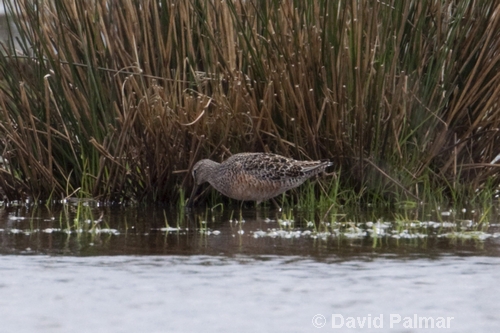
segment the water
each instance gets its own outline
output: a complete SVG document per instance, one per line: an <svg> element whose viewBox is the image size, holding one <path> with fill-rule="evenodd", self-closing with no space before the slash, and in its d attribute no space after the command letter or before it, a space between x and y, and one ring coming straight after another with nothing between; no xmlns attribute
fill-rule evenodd
<svg viewBox="0 0 500 333"><path fill-rule="evenodd" d="M500 238L495 210L462 212L407 210L391 222L386 212L355 212L324 216L324 212L280 212L250 209L241 214L230 211L212 213L204 211L186 215L169 214L162 209L121 208L117 210L90 205L66 205L50 209L20 206L0 208L0 332L291 332L346 331L413 332L438 330L452 332L497 332L499 327Z"/></svg>
<svg viewBox="0 0 500 333"><path fill-rule="evenodd" d="M498 332L499 323L498 282L500 278L500 259L491 257L467 257L447 256L437 259L415 259L383 258L334 262L325 262L299 257L268 256L255 258L243 256L123 256L83 257L15 256L0 256L1 278L0 284L2 323L1 332L318 332L311 320L317 314L324 315L328 323L320 331L332 331L332 315L377 317L383 315L383 327L389 330L391 313L402 316L453 317L450 332ZM419 330L404 330L402 323L393 327L393 332L410 332Z"/></svg>

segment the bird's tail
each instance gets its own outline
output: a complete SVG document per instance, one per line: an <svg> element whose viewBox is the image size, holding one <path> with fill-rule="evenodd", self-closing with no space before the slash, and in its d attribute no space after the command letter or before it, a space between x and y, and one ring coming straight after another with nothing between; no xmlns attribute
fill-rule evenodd
<svg viewBox="0 0 500 333"><path fill-rule="evenodd" d="M319 163L304 167L303 170L306 173L312 173L317 174L323 171L328 167L334 165L332 164L334 163L329 160L320 160Z"/></svg>

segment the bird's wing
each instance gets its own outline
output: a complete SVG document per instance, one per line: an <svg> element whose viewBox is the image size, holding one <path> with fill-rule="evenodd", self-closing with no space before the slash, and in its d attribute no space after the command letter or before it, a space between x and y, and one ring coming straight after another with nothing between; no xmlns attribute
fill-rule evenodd
<svg viewBox="0 0 500 333"><path fill-rule="evenodd" d="M242 171L259 179L280 181L292 178L300 178L324 165L324 162L316 161L299 161L273 154L250 154L243 156L240 160Z"/></svg>

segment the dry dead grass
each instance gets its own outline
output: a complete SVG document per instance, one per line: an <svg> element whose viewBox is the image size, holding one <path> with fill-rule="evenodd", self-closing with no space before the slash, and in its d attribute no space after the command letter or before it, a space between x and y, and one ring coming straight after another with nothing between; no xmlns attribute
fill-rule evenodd
<svg viewBox="0 0 500 333"><path fill-rule="evenodd" d="M28 194L43 198L73 194L116 200L131 198L141 200L176 201L177 190L191 185L188 169L200 158L224 159L231 153L246 151L270 151L303 159L331 158L342 170L344 184L360 191L412 193L422 197L422 186L430 191L435 186L457 189L464 183L471 189L498 185L498 165L489 163L500 153L499 140L500 52L500 5L495 1L320 1L291 2L275 1L117 1L101 0L72 2L17 0L11 9L19 29L21 50L6 52L0 57L0 147L8 165L1 170L0 182L10 198Z"/></svg>

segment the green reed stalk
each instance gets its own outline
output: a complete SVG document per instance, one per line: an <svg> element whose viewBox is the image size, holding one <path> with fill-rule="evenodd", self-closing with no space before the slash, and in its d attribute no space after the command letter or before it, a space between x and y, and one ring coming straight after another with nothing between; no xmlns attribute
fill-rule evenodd
<svg viewBox="0 0 500 333"><path fill-rule="evenodd" d="M321 182L334 197L349 191L369 200L426 200L435 192L463 198L479 189L491 191L499 185L498 165L489 163L499 154L500 114L498 110L500 91L500 7L495 0L477 2L444 0L404 1L260 1L160 0L114 2L106 0L72 2L39 0L17 0L5 3L10 20L20 33L16 44L5 45L0 60L0 152L8 164L0 168L0 185L11 199L29 195L41 198L69 196L68 189L82 188L84 195L112 201L128 200L178 202L177 188L188 190L192 184L189 170L198 159L208 157L221 161L233 153L244 151L270 151L301 159L331 158L342 172L339 182Z"/></svg>

